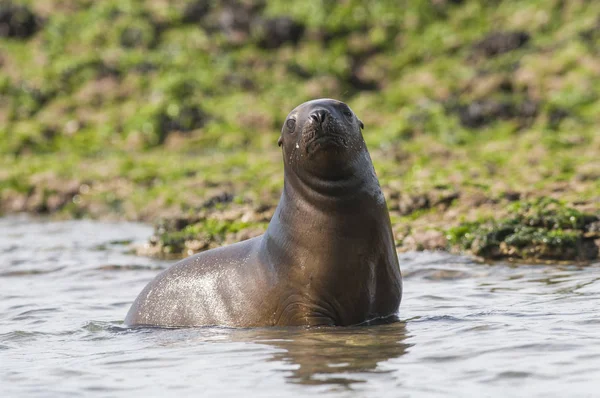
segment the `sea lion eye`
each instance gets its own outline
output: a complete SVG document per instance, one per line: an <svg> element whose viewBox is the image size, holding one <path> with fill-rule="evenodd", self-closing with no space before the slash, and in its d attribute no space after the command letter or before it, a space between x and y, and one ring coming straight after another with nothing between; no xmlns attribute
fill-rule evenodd
<svg viewBox="0 0 600 398"><path fill-rule="evenodd" d="M343 113L345 116L351 118L353 115L353 113L349 110L344 110Z"/></svg>
<svg viewBox="0 0 600 398"><path fill-rule="evenodd" d="M295 119L290 118L290 119L287 120L286 123L285 122L287 128L291 131L293 131L295 127L296 122Z"/></svg>

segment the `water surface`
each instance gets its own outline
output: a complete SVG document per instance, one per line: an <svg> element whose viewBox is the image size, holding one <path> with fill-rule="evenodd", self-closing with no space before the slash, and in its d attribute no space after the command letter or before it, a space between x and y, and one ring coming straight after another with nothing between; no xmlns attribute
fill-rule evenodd
<svg viewBox="0 0 600 398"><path fill-rule="evenodd" d="M272 328L250 329L205 328L189 329L127 329L121 324L131 302L150 279L171 263L130 255L130 243L142 242L153 232L146 224L81 221L49 222L19 217L0 218L0 397L73 397L190 396L296 397L317 394L322 397L485 396L596 396L600 375L600 263L587 266L480 264L468 258L439 253L413 253L400 255L404 279L404 294L400 312L401 322L389 325L347 328Z"/></svg>

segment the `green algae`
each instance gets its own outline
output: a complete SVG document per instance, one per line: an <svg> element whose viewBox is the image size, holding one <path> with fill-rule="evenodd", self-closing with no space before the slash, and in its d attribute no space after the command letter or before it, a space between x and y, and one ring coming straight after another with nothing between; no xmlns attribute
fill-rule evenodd
<svg viewBox="0 0 600 398"><path fill-rule="evenodd" d="M222 244L239 232L252 227L266 228L265 223L253 223L236 220L219 220L210 218L202 220L184 220L178 224L159 222L155 229L155 235L151 238L151 242L160 254L190 254L199 251L205 250Z"/></svg>
<svg viewBox="0 0 600 398"><path fill-rule="evenodd" d="M447 230L447 237L450 244L463 250L472 252L476 255L488 258L500 258L505 257L534 259L587 260L595 258L597 251L593 246L591 239L586 239L585 234L589 226L600 219L595 215L583 213L558 200L547 198L539 198L535 200L518 202L509 206L510 216L502 219L484 219L477 222L466 222Z"/></svg>
<svg viewBox="0 0 600 398"><path fill-rule="evenodd" d="M242 0L237 6L257 21L247 29L222 26L219 18L232 10L224 1L202 2L51 0L46 2L12 1L29 7L43 22L29 38L0 37L0 212L39 212L66 216L116 217L152 221L164 216L196 214L208 199L227 190L238 201L256 209L278 202L283 175L277 137L286 114L299 103L317 97L334 97L346 101L366 125L364 132L381 183L388 193L417 196L435 193L439 185L460 193L451 203L400 212L397 199L387 198L397 237L404 241L403 231L425 226L447 231L453 246L502 257L501 244L527 255L532 242L541 242L557 250L590 239L576 236L588 222L577 207L597 215L600 192L600 144L597 117L600 112L600 80L597 76L600 3L525 0L521 2L443 1L310 1L301 2ZM266 27L258 19L289 18L304 27L297 40L287 39L268 49L265 44ZM180 242L203 236L211 243L264 225L254 219L234 227L196 227L171 240ZM558 197L562 204L507 203L506 192L529 198ZM494 31L528 39L493 48ZM218 216L226 210L216 207L208 215ZM164 242L182 231L172 230ZM173 252L184 246L173 242Z"/></svg>

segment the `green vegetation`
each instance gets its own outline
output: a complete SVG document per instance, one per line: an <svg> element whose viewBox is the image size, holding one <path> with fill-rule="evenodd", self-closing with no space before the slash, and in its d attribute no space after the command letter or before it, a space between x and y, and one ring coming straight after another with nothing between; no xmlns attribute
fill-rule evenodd
<svg viewBox="0 0 600 398"><path fill-rule="evenodd" d="M303 100L331 96L347 102L365 123L365 136L386 195L400 249L444 247L447 242L484 256L505 256L507 252L495 248L505 243L514 257L553 257L530 250L533 241L554 248L579 245L584 225L568 225L555 213L569 210L594 215L600 210L600 77L600 2L586 0L510 1L448 0L374 1L190 0L175 2L164 0L47 0L0 0L0 212L24 211L68 217L120 217L145 221L188 219L186 226L158 229L152 244L159 251L193 251L261 233L277 203L283 179L277 136L286 114ZM527 223L536 211L549 210L559 226ZM539 205L535 198L558 198L561 203ZM418 240L425 232L435 238L435 244ZM537 203L526 211L513 203ZM208 243L188 246L194 240Z"/></svg>
<svg viewBox="0 0 600 398"><path fill-rule="evenodd" d="M219 246L225 241L227 234L235 234L252 226L253 225L248 222L219 220L210 219L198 220L182 228L166 229L164 223L160 223L157 228L159 235L153 238L155 243L161 244L161 251L166 254L173 253L186 253L189 251L193 252ZM175 226L180 228L180 225Z"/></svg>
<svg viewBox="0 0 600 398"><path fill-rule="evenodd" d="M492 219L463 223L448 230L448 241L452 244L486 258L499 258L503 257L533 259L588 260L598 257L598 247L594 244L594 240L600 238L600 218L594 215L582 213L556 200L544 198L531 201L519 202L509 206L510 217L499 219Z"/></svg>

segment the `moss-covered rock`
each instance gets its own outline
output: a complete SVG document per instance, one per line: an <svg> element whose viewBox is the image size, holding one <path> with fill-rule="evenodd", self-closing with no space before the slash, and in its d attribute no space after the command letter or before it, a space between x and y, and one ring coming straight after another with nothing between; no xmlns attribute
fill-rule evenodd
<svg viewBox="0 0 600 398"><path fill-rule="evenodd" d="M247 205L249 214L277 203L281 190L282 168L277 136L286 114L300 102L319 97L335 97L347 102L366 125L364 135L388 199L399 248L435 248L444 245L440 232L465 220L496 219L498 225L478 234L481 253L499 251L529 255L527 242L547 240L559 252L564 243L590 242L590 230L577 239L570 233L584 230L563 223L556 228L538 224L507 227L512 237L506 244L504 223L510 216L509 202L552 196L593 215L600 211L600 163L598 49L600 1L537 1L419 0L401 3L385 0L336 2L332 1L236 0L210 1L68 0L0 0L0 212L26 211L65 216L115 217L151 221L164 217L223 217L220 206L204 207L205 202L225 192L240 201L222 206ZM226 242L261 230L262 216L233 233L226 227L219 233L196 231L212 242ZM72 181L82 181L79 192L62 189ZM526 210L511 210L530 218ZM237 220L228 216L227 226ZM552 236L537 229L554 231Z"/></svg>
<svg viewBox="0 0 600 398"><path fill-rule="evenodd" d="M518 202L510 206L510 216L502 219L488 219L477 222L464 223L449 229L446 234L450 244L479 256L492 259L507 258L522 259L588 261L598 257L598 247L595 241L600 238L600 234L592 230L599 220L598 216L581 212L557 200L546 198L541 198L533 201Z"/></svg>
<svg viewBox="0 0 600 398"><path fill-rule="evenodd" d="M32 12L30 8L23 5L14 4L10 1L6 0L2 0L0 3L0 37L15 38L25 39L31 36L37 31L40 24L39 18Z"/></svg>
<svg viewBox="0 0 600 398"><path fill-rule="evenodd" d="M160 220L155 226L155 231L148 244L139 249L139 253L163 256L175 256L188 255L220 246L224 244L229 244L256 236L264 232L271 214L270 208L255 208L233 204L232 206L222 205L221 197L217 196L206 202L203 207L211 210L207 212L202 211L187 217L179 217ZM263 213L267 211L267 216Z"/></svg>

